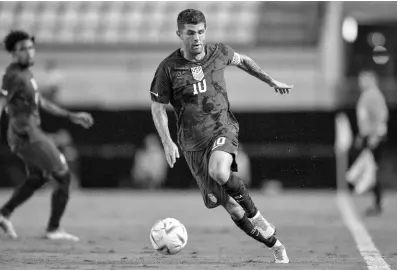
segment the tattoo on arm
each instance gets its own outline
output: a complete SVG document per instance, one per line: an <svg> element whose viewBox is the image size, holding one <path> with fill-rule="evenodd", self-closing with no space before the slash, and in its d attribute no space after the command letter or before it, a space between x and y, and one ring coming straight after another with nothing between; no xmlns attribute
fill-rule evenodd
<svg viewBox="0 0 398 270"><path fill-rule="evenodd" d="M166 110L166 105L161 103L153 102L151 106L151 110L154 123L163 144L169 141L172 141L168 125L168 118Z"/></svg>
<svg viewBox="0 0 398 270"><path fill-rule="evenodd" d="M241 69L253 76L265 82L271 86L272 86L273 82L274 79L264 71L261 68L256 62L249 57L241 54L241 60L239 64L237 66Z"/></svg>
<svg viewBox="0 0 398 270"><path fill-rule="evenodd" d="M70 112L66 110L53 103L42 97L40 97L40 107L46 111L54 115L62 117L69 117Z"/></svg>

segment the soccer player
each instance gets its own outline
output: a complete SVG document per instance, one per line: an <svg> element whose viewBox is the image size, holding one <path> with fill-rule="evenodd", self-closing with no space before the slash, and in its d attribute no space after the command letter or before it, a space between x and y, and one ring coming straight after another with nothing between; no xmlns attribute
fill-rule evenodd
<svg viewBox="0 0 398 270"><path fill-rule="evenodd" d="M193 175L201 191L206 207L213 208L221 205L226 209L237 226L251 237L272 249L276 263L288 263L289 261L285 248L275 236L275 227L264 218L254 204L243 182L235 173L237 169L236 158L238 147L238 137L239 125L230 109L224 76L224 69L228 66L236 66L268 84L281 94L288 93L292 86L276 81L260 68L251 58L233 51L230 47L221 43L213 44L205 44L206 30L206 20L204 14L198 10L186 9L179 14L177 20L177 36L182 40L182 46L162 61L156 71L150 90L152 102L151 107L154 122L163 144L166 157L171 169L179 156L177 145L171 140L165 106L170 102L173 107L177 118L178 130L178 142Z"/></svg>
<svg viewBox="0 0 398 270"><path fill-rule="evenodd" d="M366 148L371 150L377 165L380 162L382 147L387 135L388 108L385 99L378 86L376 74L373 71L365 70L359 74L358 80L361 91L361 94L357 104L356 113L359 132L356 141L356 147L362 149ZM382 210L382 189L380 179L376 178L375 184L372 190L374 197L374 205L366 210L366 215L372 216L381 214Z"/></svg>
<svg viewBox="0 0 398 270"><path fill-rule="evenodd" d="M8 140L11 150L23 160L26 166L27 178L21 185L16 188L11 198L0 208L0 226L9 237L17 239L17 235L9 218L15 209L32 196L34 192L44 185L51 176L58 183L52 195L51 212L45 236L49 239L54 240L60 239L78 241L79 238L60 229L60 221L66 208L69 197L69 186L71 176L65 158L59 151L54 144L43 132L40 127L39 107L54 115L68 118L73 122L88 129L93 123L92 115L85 113L72 113L59 107L40 96L31 68L34 64L35 48L35 41L34 37L23 31L16 30L9 33L4 40L5 47L12 57L12 61L8 66L2 80L0 96L0 115L5 107L9 117Z"/></svg>

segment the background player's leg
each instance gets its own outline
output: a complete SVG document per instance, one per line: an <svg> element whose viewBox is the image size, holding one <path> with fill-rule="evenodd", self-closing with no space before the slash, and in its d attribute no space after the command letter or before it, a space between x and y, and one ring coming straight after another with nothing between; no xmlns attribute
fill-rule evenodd
<svg viewBox="0 0 398 270"><path fill-rule="evenodd" d="M52 195L51 206L51 213L47 228L47 231L50 232L58 230L60 226L60 221L65 211L67 204L69 200L69 189L71 177L70 171L66 170L62 172L56 172L52 174L53 178L57 181L57 186L54 190Z"/></svg>
<svg viewBox="0 0 398 270"><path fill-rule="evenodd" d="M381 206L382 200L382 187L379 179L376 179L376 183L373 189L373 191L375 198L375 207L381 210L382 208L382 204Z"/></svg>
<svg viewBox="0 0 398 270"><path fill-rule="evenodd" d="M5 217L9 218L13 211L31 197L37 189L41 188L47 181L41 172L36 169L29 168L28 175L25 181L14 190L13 194L9 200L4 204L0 211L0 214Z"/></svg>
<svg viewBox="0 0 398 270"><path fill-rule="evenodd" d="M34 142L29 145L29 151L24 154L24 159L29 159L29 162L52 176L57 183L57 185L52 195L51 206L51 213L47 228L47 238L55 240L61 239L77 241L80 240L75 236L71 235L59 229L60 225L60 221L65 211L67 203L69 199L69 188L71 177L66 160L52 141L39 131L37 133L37 138L31 138Z"/></svg>
<svg viewBox="0 0 398 270"><path fill-rule="evenodd" d="M372 190L372 193L374 197L374 201L372 207L371 207L367 209L365 214L368 216L372 216L379 215L382 213L382 206L383 194L382 185L380 179L380 174L376 172L376 180L375 185ZM371 149L375 161L377 166L378 166L379 168L382 155L382 149L384 142L385 139L381 138L380 140L381 142L375 149Z"/></svg>
<svg viewBox="0 0 398 270"><path fill-rule="evenodd" d="M380 215L382 212L382 187L380 180L376 172L376 177L375 184L371 191L372 191L372 195L374 196L374 200L373 205L366 210L365 214L368 216L373 216Z"/></svg>
<svg viewBox="0 0 398 270"><path fill-rule="evenodd" d="M27 172L28 176L26 180L14 190L14 192L10 199L6 202L0 210L0 228L2 228L6 234L12 238L17 238L17 235L11 222L9 218L14 210L21 205L26 201L33 195L35 191L44 185L47 181L43 175L40 171L36 171L31 169Z"/></svg>

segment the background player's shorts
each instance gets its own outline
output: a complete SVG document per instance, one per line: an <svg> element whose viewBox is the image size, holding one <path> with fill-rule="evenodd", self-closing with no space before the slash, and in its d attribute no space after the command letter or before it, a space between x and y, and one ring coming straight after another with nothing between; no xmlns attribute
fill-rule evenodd
<svg viewBox="0 0 398 270"><path fill-rule="evenodd" d="M185 151L184 154L186 161L201 191L204 202L207 208L214 208L220 205L224 205L229 199L229 195L225 192L224 188L217 183L209 174L209 165L210 157L213 151L223 151L232 154L233 158L233 162L230 169L235 172L237 171L236 157L238 149L238 142L237 138L229 138L220 136L216 138L212 144L206 149L199 151Z"/></svg>
<svg viewBox="0 0 398 270"><path fill-rule="evenodd" d="M14 132L10 126L8 132L8 140L11 150L26 162L27 167L35 167L41 170L45 173L61 172L67 170L68 168L66 160L63 154L59 151L54 142L50 139L39 129L31 130L25 134L18 134Z"/></svg>
<svg viewBox="0 0 398 270"><path fill-rule="evenodd" d="M380 136L379 138L379 142L376 147L372 148L369 148L368 145L369 137L367 136L362 138L361 144L360 144L357 149L355 146L352 147L350 155L350 163L353 163L363 150L366 148L370 149L372 153L377 164L379 164L382 158L382 153L384 148L387 141L387 136Z"/></svg>

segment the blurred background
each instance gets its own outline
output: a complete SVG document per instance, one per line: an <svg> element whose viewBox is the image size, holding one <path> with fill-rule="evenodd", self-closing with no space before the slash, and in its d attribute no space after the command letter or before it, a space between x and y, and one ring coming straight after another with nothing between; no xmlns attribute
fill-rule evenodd
<svg viewBox="0 0 398 270"><path fill-rule="evenodd" d="M336 163L334 149L334 119L337 112L346 111L356 133L355 105L360 93L357 82L358 73L365 68L375 69L380 79L380 87L386 98L390 110L389 133L379 172L386 187L396 189L397 151L396 139L397 11L396 2L116 2L0 2L0 35L2 39L10 29L25 29L37 37L36 65L33 70L42 94L66 108L92 112L96 122L95 126L88 130L42 112L43 129L49 133L66 156L75 175L75 187L90 188L178 189L197 188L183 157L179 160L173 170L169 170L151 117L149 87L158 64L180 45L175 33L177 14L185 8L195 8L204 12L208 23L207 41L224 42L239 52L249 55L276 79L295 86L289 96L276 95L273 89L234 67L226 68L226 78L231 106L241 126L240 138L241 146L238 161L240 172L251 188L275 191L286 188L331 189L336 187ZM11 154L6 141L7 117L3 114L1 122L0 169L0 187L14 186L24 179L23 164ZM171 137L176 138L176 125L174 113L169 109ZM0 70L9 64L9 57L3 49L0 53Z"/></svg>

